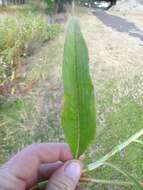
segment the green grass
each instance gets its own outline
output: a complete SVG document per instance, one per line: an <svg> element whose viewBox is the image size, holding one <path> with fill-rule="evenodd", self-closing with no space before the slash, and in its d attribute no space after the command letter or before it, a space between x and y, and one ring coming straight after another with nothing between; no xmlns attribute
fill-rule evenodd
<svg viewBox="0 0 143 190"><path fill-rule="evenodd" d="M1 153L0 160L3 161L5 160L14 152L20 147L24 147L26 144L31 143L32 143L31 138L33 131L31 134L32 125L34 124L33 119L35 113L36 116L36 110L34 110L34 106L32 104L30 100L28 103L28 100L22 100L18 99L11 101L13 100L6 101L0 105L0 121L4 124L0 126L1 150L0 148ZM24 127L27 125L29 127Z"/></svg>
<svg viewBox="0 0 143 190"><path fill-rule="evenodd" d="M95 90L97 103L97 136L95 141L90 149L86 155L90 155L90 159L87 160L87 163L92 163L90 162L96 161L109 152L117 145L125 141L135 133L142 129L143 125L143 112L141 100L143 96L138 92L137 85L142 83L142 77L130 76L132 79L128 81L128 74L124 79L121 74L120 76L114 75L114 78L110 79L111 78L102 78L102 86L101 84L101 80L96 81L96 86ZM114 164L140 181L142 181L143 162L142 161L142 145L136 143L132 143L131 145L108 161L113 164ZM92 177L98 179L116 180L118 179L123 181L127 179L119 173L108 166L104 167L104 166L90 173ZM120 187L108 185L101 185L93 185L89 186L93 189L95 188L105 190L109 188L111 190L117 190L118 188L124 190L133 189L137 189L133 187ZM131 87L135 89L127 95L122 94L121 98L119 95L120 94L119 89L124 92L130 90ZM108 73L110 77L110 71L108 70L105 75ZM122 86L120 83L122 79ZM134 95L136 92L136 98ZM134 81L134 83L131 82Z"/></svg>
<svg viewBox="0 0 143 190"><path fill-rule="evenodd" d="M107 153L111 151L111 149L115 147L117 145L126 140L136 132L142 129L143 123L143 114L142 107L136 103L133 99L126 97L117 105L112 105L113 107L111 112L105 114L105 122L103 126L99 121L99 122L98 126L99 130L96 140L95 145L93 145L92 150L93 151L92 158L90 161L97 160ZM135 177L139 180L141 181L142 179L143 164L142 161L142 146L138 144L134 143L128 147L124 150L115 156L111 159L108 161L118 166L122 169ZM101 169L97 169L99 170L93 172L92 175L94 178L101 179L115 180L118 179L125 180L125 178L111 168L107 167L101 167ZM108 188L104 185L99 186L97 187L102 189L106 189ZM112 189L117 189L116 185L113 187L109 186L111 190ZM108 88L109 92L113 90ZM99 118L98 120L100 120L100 116L100 115L96 118ZM103 110L100 112L103 113ZM133 189L135 188L131 188L129 189Z"/></svg>
<svg viewBox="0 0 143 190"><path fill-rule="evenodd" d="M60 109L59 105L53 103L57 101L57 97L62 95L58 93L53 89L60 85L62 81L57 79L58 75L52 74L50 70L54 71L60 68L60 64L62 59L62 55L61 51L63 46L59 38L54 41L49 42L44 44L44 46L39 49L39 51L29 57L25 60L30 64L31 69L27 73L26 81L36 79L39 81L36 86L32 91L32 92L23 97L21 96L18 98L14 96L10 98L1 98L0 105L0 147L0 163L2 163L8 159L13 154L27 145L36 142L59 142L64 140L61 128L59 128L59 121ZM53 85L49 87L49 81Z"/></svg>

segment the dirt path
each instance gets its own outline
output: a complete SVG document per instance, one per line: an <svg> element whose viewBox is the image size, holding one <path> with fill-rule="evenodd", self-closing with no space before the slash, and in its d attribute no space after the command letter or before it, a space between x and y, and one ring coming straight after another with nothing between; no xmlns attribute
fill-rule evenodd
<svg viewBox="0 0 143 190"><path fill-rule="evenodd" d="M111 27L114 30L124 33L128 33L128 35L138 38L142 41L143 41L143 30L142 30L136 26L133 22L128 21L128 20L118 16L111 14L107 13L109 12L103 11L94 11L93 14L99 19L103 22L103 24L107 26L107 27Z"/></svg>
<svg viewBox="0 0 143 190"><path fill-rule="evenodd" d="M82 23L83 31L88 45L90 57L91 66L91 70L95 78L95 82L102 79L103 81L109 79L119 80L118 82L129 80L133 83L136 76L139 76L142 80L143 58L143 53L142 55L143 50L142 41L138 38L129 35L125 32L121 32L112 28L112 27L108 26L102 22L99 18L91 14L87 16L83 17L81 21ZM126 92L123 90L120 95L121 96ZM128 93L132 90L128 88L125 90L130 90L126 93ZM140 28L142 28L142 24L140 24ZM123 27L123 25L121 30L125 30ZM134 83L134 89L136 85ZM139 26L139 21L138 24Z"/></svg>

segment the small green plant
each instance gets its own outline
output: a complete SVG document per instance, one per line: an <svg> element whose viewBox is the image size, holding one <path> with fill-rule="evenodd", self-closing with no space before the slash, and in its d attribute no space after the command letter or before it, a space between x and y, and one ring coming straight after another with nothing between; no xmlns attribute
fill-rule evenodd
<svg viewBox="0 0 143 190"><path fill-rule="evenodd" d="M65 43L63 71L64 91L64 108L62 118L62 125L67 141L69 144L75 158L79 158L84 152L88 146L92 141L94 139L96 126L95 110L94 91L89 72L88 59L88 53L86 45L80 30L80 27L77 19L73 18L70 22L68 28L67 35Z"/></svg>
<svg viewBox="0 0 143 190"><path fill-rule="evenodd" d="M91 143L95 136L96 122L95 102L94 97L94 90L89 72L88 55L88 51L84 39L80 30L79 22L77 18L72 18L68 25L67 34L65 42L64 53L63 75L64 91L64 107L62 115L62 125L66 139L70 147L73 154L74 158L80 159L81 154L82 156L86 150ZM143 134L143 129L136 133L124 142L118 145L100 159L93 163L86 165L82 173L88 173L104 165L110 167L126 177L129 181L110 180L96 179L81 177L80 182L88 182L115 185L124 186L129 188L132 186L139 190L143 189L142 183L138 181L132 176L123 171L116 166L107 161L116 154L120 152L132 143L138 143L142 145L143 141L138 140ZM45 186L48 182L42 182L35 187L40 188Z"/></svg>

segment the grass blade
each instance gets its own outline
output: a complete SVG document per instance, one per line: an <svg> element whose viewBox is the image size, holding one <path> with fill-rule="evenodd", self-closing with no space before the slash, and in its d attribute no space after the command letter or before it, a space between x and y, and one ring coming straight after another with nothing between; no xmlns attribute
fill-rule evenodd
<svg viewBox="0 0 143 190"><path fill-rule="evenodd" d="M139 140L135 140L134 142L138 143L142 145L143 145L143 141Z"/></svg>
<svg viewBox="0 0 143 190"><path fill-rule="evenodd" d="M141 182L139 182L132 176L128 174L122 170L118 167L110 163L105 163L103 164L111 167L126 177L133 183L134 183L134 184L138 190L143 190L143 186L139 183Z"/></svg>
<svg viewBox="0 0 143 190"><path fill-rule="evenodd" d="M90 183L101 184L112 185L121 186L125 186L129 187L130 186L134 186L134 183L130 182L121 181L117 180L111 180L97 179L89 178L81 177L80 181L84 183Z"/></svg>
<svg viewBox="0 0 143 190"><path fill-rule="evenodd" d="M136 133L132 136L126 141L124 142L119 145L118 144L115 148L114 147L112 151L108 153L100 159L97 161L88 165L87 166L85 171L91 171L95 169L96 169L102 165L109 159L113 156L118 153L124 149L129 145L136 140L141 136L143 135L143 129L141 130L140 131Z"/></svg>

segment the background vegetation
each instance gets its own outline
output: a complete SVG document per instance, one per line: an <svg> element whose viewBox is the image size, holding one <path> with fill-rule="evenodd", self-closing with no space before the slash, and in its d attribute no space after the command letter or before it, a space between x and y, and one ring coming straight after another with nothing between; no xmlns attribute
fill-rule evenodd
<svg viewBox="0 0 143 190"><path fill-rule="evenodd" d="M39 47L45 42L49 40L54 38L58 33L60 29L60 26L56 24L50 25L47 21L45 17L45 20L39 12L38 14L38 10L36 6L31 4L23 5L23 7L19 7L15 6L11 7L6 10L7 13L11 11L11 14L3 14L0 18L0 47L1 65L0 69L1 75L0 79L1 89L1 94L9 94L9 93L13 94L16 89L17 85L17 79L25 77L26 72L22 73L24 65L23 58L33 53L34 49Z"/></svg>
<svg viewBox="0 0 143 190"><path fill-rule="evenodd" d="M35 102L36 101L30 93L32 90L34 85L38 84L38 79L41 78L39 69L36 68L42 66L38 65L37 66L30 64L27 60L27 58L33 55L36 55L40 48L45 45L51 40L55 38L62 30L62 26L58 24L48 24L48 15L45 14L46 8L30 1L29 3L21 6L15 5L0 8L0 131L1 141L0 150L1 154L0 159L2 161L6 159L11 153L19 147L23 146L28 143L32 143L31 135L28 131L31 129L25 129L23 125L29 122L34 126L34 121L36 116L38 118ZM18 139L22 139L18 142L17 141ZM29 134L26 136L23 134Z"/></svg>

